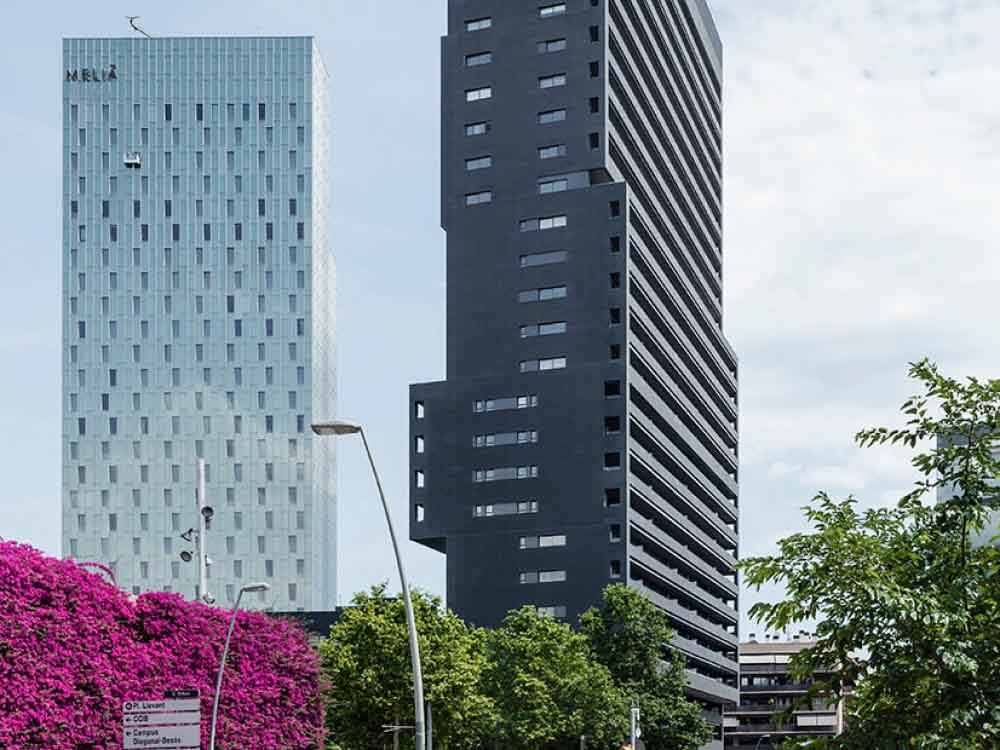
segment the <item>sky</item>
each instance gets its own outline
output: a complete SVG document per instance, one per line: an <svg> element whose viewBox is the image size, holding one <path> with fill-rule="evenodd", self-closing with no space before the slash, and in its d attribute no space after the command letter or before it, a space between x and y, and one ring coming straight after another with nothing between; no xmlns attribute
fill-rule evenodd
<svg viewBox="0 0 1000 750"><path fill-rule="evenodd" d="M863 427L898 423L898 406L914 389L906 378L907 362L930 356L950 375L1000 377L1000 210L1000 57L993 45L1000 32L1000 0L710 0L724 45L724 269L726 334L740 357L741 555L768 554L780 537L804 528L801 509L817 491L856 495L866 507L893 503L915 480L906 451L854 448L852 435ZM106 0L96 4L44 0L7 6L0 64L6 72L0 115L0 362L0 535L60 553L60 304L61 37L128 35L127 14L155 35L315 34L332 79L332 248L338 267L339 400L342 415L363 422L404 537L408 465L407 384L440 379L444 373L444 234L439 227L439 38L445 29L445 0L340 1ZM397 581L385 528L361 446L352 440L339 453L340 587L341 599L380 580ZM414 585L444 595L445 557L405 541L404 556ZM743 592L743 613L758 594Z"/></svg>

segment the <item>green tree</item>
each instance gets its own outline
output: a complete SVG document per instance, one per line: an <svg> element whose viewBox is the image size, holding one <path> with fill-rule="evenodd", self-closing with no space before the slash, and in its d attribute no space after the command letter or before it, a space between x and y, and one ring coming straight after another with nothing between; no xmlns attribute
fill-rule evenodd
<svg viewBox="0 0 1000 750"><path fill-rule="evenodd" d="M380 750L391 743L391 735L385 734L384 725L413 725L412 673L403 600L387 597L384 583L356 596L320 646L324 675L331 688L326 717L332 746L352 750ZM483 632L470 628L452 612L442 609L440 599L415 591L412 596L418 633L426 701L433 705L434 745L442 750L471 750L479 747L496 723L492 701L481 691L481 681L486 662ZM403 735L411 742L412 732Z"/></svg>
<svg viewBox="0 0 1000 750"><path fill-rule="evenodd" d="M639 705L641 717L642 739L648 750L695 750L712 739L712 728L703 720L700 705L685 699L684 658L669 646L675 635L666 615L638 592L622 584L605 587L601 609L592 608L581 616L580 631L588 640L596 661L608 669L615 683L623 693Z"/></svg>
<svg viewBox="0 0 1000 750"><path fill-rule="evenodd" d="M487 634L488 660L485 683L487 694L493 698L499 715L494 735L500 747L510 750L567 750L578 747L581 735L585 735L588 747L605 748L616 747L629 735L628 702L625 695L614 683L608 670L593 659L587 639L568 625L539 614L534 608L527 606L509 614L502 627Z"/></svg>
<svg viewBox="0 0 1000 750"><path fill-rule="evenodd" d="M848 704L847 731L838 738L801 742L813 748L881 750L959 750L1000 747L1000 552L994 545L972 547L969 533L981 532L998 504L996 484L1000 474L996 451L1000 437L1000 380L956 380L942 376L934 365L926 361L911 366L910 375L922 385L922 392L904 403L905 427L866 429L856 436L860 446L899 444L915 449L933 444L912 460L921 478L895 508L860 511L854 498L838 501L821 493L805 511L812 530L780 540L778 554L744 560L745 582L757 588L775 581L787 591L781 602L754 604L749 615L768 627L779 631L804 620L818 620L816 645L793 658L793 672L803 678L822 666L839 666L839 672L832 680L815 685L813 693L836 699L845 680L857 686ZM938 489L944 490L940 503L934 500Z"/></svg>

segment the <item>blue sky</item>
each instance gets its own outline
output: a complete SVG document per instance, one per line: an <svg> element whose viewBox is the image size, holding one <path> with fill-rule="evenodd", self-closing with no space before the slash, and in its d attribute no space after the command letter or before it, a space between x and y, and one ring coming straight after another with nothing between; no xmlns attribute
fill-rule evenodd
<svg viewBox="0 0 1000 750"><path fill-rule="evenodd" d="M802 526L800 508L817 490L856 494L869 505L893 502L914 480L904 452L854 449L851 436L861 427L889 422L910 388L905 379L906 362L928 355L951 373L998 376L1000 237L1000 58L992 44L1000 33L1000 4L989 0L711 0L725 48L725 330L740 356L742 553L767 552L777 538ZM306 0L279 2L105 0L96 4L57 2L15 3L5 9L4 94L0 117L0 225L3 237L0 282L0 477L0 534L58 553L60 457L60 116L61 36L127 35L126 15L138 15L153 34L315 34L332 77L333 251L337 257L341 412L365 423L398 517L405 520L408 382L440 379L444 370L444 235L438 226L439 38L445 27L444 0L365 2ZM359 443L344 443L340 453L340 590L343 596L382 579L396 580L378 507ZM443 594L444 557L407 543L405 552L415 584Z"/></svg>

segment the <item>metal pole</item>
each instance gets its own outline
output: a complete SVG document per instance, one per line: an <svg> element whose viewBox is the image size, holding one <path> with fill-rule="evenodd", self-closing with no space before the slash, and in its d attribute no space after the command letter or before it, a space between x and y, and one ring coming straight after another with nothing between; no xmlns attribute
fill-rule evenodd
<svg viewBox="0 0 1000 750"><path fill-rule="evenodd" d="M206 505L205 492L205 459L197 459L197 488L198 532L197 543L199 584L197 599L208 602L210 598L208 592L207 549L207 527L206 518L203 510Z"/></svg>
<svg viewBox="0 0 1000 750"><path fill-rule="evenodd" d="M415 732L416 750L425 750L425 732L423 686L417 634L410 592L387 503L376 467L363 428L359 430L373 473L386 519L400 578L408 630L414 689Z"/></svg>
<svg viewBox="0 0 1000 750"><path fill-rule="evenodd" d="M433 750L433 724L432 705L429 701L426 705L427 714L426 721L427 721L426 728L426 750Z"/></svg>
<svg viewBox="0 0 1000 750"><path fill-rule="evenodd" d="M637 734L639 715L639 709L633 705L630 711L630 741L632 750L637 750Z"/></svg>
<svg viewBox="0 0 1000 750"><path fill-rule="evenodd" d="M235 604L233 609L223 650L220 662L213 702L210 736L210 741L209 750L215 750L216 728L219 700L224 669L231 637L233 631L240 602L243 592L242 587L237 595Z"/></svg>

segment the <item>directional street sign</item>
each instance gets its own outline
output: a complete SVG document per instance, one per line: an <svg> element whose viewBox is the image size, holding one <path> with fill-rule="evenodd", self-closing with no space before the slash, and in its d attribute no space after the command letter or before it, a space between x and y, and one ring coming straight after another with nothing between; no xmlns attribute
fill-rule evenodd
<svg viewBox="0 0 1000 750"><path fill-rule="evenodd" d="M177 726L135 727L124 729L124 750L147 750L151 748L200 748L200 725L195 725Z"/></svg>
<svg viewBox="0 0 1000 750"><path fill-rule="evenodd" d="M162 748L172 748L176 750L200 748L200 725L201 717L199 693L195 690L166 691L163 699L126 701L123 705L123 750L142 750Z"/></svg>
<svg viewBox="0 0 1000 750"><path fill-rule="evenodd" d="M139 701L128 701L123 704L123 713L143 712L182 711L200 711L200 699L194 698L192 699L153 700Z"/></svg>

